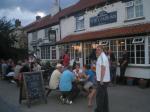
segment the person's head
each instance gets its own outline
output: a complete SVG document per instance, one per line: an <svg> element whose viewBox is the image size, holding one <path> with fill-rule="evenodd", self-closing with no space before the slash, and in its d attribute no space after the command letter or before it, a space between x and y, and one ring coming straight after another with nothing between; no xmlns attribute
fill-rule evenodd
<svg viewBox="0 0 150 112"><path fill-rule="evenodd" d="M22 61L20 59L17 63L18 65L22 65Z"/></svg>
<svg viewBox="0 0 150 112"><path fill-rule="evenodd" d="M110 55L112 52L112 50L110 49L108 51Z"/></svg>
<svg viewBox="0 0 150 112"><path fill-rule="evenodd" d="M96 49L96 56L98 57L103 51L103 46L102 45L98 45Z"/></svg>
<svg viewBox="0 0 150 112"><path fill-rule="evenodd" d="M70 65L66 67L66 70L72 71L72 65L71 67Z"/></svg>
<svg viewBox="0 0 150 112"><path fill-rule="evenodd" d="M57 62L56 69L58 69L61 73L62 70L62 66L63 68L62 64L58 63Z"/></svg>
<svg viewBox="0 0 150 112"><path fill-rule="evenodd" d="M78 61L76 64L76 69L80 69L80 63Z"/></svg>
<svg viewBox="0 0 150 112"><path fill-rule="evenodd" d="M89 64L87 64L86 67L87 70L91 69L91 65Z"/></svg>
<svg viewBox="0 0 150 112"><path fill-rule="evenodd" d="M125 48L123 51L123 54L126 54L127 52L127 50Z"/></svg>

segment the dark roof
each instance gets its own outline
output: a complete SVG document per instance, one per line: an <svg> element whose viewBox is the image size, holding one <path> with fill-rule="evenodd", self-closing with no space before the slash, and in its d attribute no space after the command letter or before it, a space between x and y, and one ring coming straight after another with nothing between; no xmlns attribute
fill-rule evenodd
<svg viewBox="0 0 150 112"><path fill-rule="evenodd" d="M77 3L76 4L64 9L55 15L53 16L47 15L49 16L44 17L39 20L35 21L32 23L24 27L24 30L25 28L27 32L31 32L47 27L51 26L55 24L58 24L59 23L59 19L65 17L70 16L70 15L78 12L92 7L97 6L104 5L108 1L110 0L81 0ZM109 3L115 2L120 0L111 0L112 1Z"/></svg>
<svg viewBox="0 0 150 112"><path fill-rule="evenodd" d="M128 26L117 28L108 29L97 31L92 32L88 32L80 34L66 36L65 38L58 42L56 43L59 44L71 42L86 41L93 40L111 38L116 38L130 36L142 35L150 33L150 23L143 23L145 24L140 24L136 25Z"/></svg>

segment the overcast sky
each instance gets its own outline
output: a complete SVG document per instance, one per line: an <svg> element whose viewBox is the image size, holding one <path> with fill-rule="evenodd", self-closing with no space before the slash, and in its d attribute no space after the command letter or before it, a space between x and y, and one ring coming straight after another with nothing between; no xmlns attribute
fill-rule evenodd
<svg viewBox="0 0 150 112"><path fill-rule="evenodd" d="M5 16L6 18L10 20L11 18L11 20L16 19L20 19L23 26L24 26L34 21L36 16L38 15L43 16L50 14L50 11L54 2L54 0L0 0L0 18ZM62 8L64 8L76 3L77 2L80 0L60 0L60 4Z"/></svg>

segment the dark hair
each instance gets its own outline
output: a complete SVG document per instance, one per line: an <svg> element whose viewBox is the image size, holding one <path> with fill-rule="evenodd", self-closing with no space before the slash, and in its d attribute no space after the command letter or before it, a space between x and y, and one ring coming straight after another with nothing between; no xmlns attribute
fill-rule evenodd
<svg viewBox="0 0 150 112"><path fill-rule="evenodd" d="M91 68L90 64L87 64L86 67L86 69L90 69Z"/></svg>

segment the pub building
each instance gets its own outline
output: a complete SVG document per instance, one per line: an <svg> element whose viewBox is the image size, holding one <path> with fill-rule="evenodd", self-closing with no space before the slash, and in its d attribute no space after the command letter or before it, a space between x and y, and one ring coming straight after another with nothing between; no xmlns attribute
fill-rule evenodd
<svg viewBox="0 0 150 112"><path fill-rule="evenodd" d="M64 9L60 10L59 3L57 0L52 9L51 14L39 19L23 28L27 31L28 37L28 45L29 53L33 52L44 62L49 60L51 63L55 62L59 60L64 51L68 50L70 57L70 63L72 64L75 59L78 59L82 66L90 63L91 56L94 52L93 51L97 45L102 44L105 48L110 49L114 52L118 65L117 73L119 76L119 59L121 58L123 50L126 49L128 53L129 59L128 57L129 63L126 72L126 77L141 78L146 79L150 79L150 16L149 12L150 10L149 3L150 5L150 0L81 0L73 5Z"/></svg>

